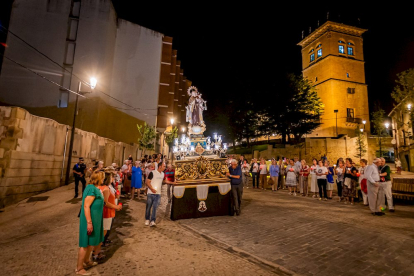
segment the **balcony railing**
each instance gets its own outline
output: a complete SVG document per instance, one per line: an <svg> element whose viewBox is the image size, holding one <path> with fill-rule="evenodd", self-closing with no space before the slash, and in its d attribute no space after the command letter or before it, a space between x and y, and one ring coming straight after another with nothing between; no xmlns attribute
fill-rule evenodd
<svg viewBox="0 0 414 276"><path fill-rule="evenodd" d="M362 120L361 118L357 118L347 117L346 120L348 123L362 124Z"/></svg>

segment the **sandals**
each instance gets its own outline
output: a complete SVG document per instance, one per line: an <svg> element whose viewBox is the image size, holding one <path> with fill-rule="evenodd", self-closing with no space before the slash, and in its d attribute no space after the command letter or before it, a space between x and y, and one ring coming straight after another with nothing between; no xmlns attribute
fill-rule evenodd
<svg viewBox="0 0 414 276"><path fill-rule="evenodd" d="M94 263L102 260L105 259L106 256L100 252L98 255L93 255L92 257L94 261Z"/></svg>
<svg viewBox="0 0 414 276"><path fill-rule="evenodd" d="M83 267L82 269L78 270L79 269L75 269L76 276L77 275L91 275L91 272L86 271ZM79 271L81 271L83 270L86 272L82 273Z"/></svg>
<svg viewBox="0 0 414 276"><path fill-rule="evenodd" d="M93 267L99 265L97 264L99 263L90 261L87 263L83 262L83 266L86 268L88 268Z"/></svg>

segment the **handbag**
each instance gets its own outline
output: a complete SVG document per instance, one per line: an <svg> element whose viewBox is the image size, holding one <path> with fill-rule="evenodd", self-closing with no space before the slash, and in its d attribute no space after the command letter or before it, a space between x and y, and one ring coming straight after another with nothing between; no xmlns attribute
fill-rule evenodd
<svg viewBox="0 0 414 276"><path fill-rule="evenodd" d="M344 185L345 186L349 189L350 187L351 189L351 178L347 178L349 177L345 178Z"/></svg>
<svg viewBox="0 0 414 276"><path fill-rule="evenodd" d="M361 184L361 189L366 195L367 193L367 179L362 179Z"/></svg>

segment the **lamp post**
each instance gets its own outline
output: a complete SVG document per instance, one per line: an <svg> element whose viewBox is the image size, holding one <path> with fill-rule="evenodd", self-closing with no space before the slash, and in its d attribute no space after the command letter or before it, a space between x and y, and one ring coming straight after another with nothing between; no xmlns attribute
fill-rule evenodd
<svg viewBox="0 0 414 276"><path fill-rule="evenodd" d="M81 89L82 83L83 82L79 81L76 98L74 112L72 127L71 135L70 140L68 158L67 163L67 167L65 181L65 185L69 185L69 179L71 168L71 164L73 148L75 129L76 119L78 111L78 104L79 94L83 94L90 93L92 92L82 92ZM96 88L97 83L97 79L93 77L92 77L89 84L87 84L92 90Z"/></svg>
<svg viewBox="0 0 414 276"><path fill-rule="evenodd" d="M364 130L365 130L366 120L363 120L362 122L364 126Z"/></svg>
<svg viewBox="0 0 414 276"><path fill-rule="evenodd" d="M338 137L337 121L337 118L338 110L334 110L334 112L336 116L336 137Z"/></svg>

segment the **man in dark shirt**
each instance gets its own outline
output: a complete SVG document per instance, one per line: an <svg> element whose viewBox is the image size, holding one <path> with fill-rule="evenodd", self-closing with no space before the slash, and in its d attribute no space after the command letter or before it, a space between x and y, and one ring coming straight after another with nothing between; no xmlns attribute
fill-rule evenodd
<svg viewBox="0 0 414 276"><path fill-rule="evenodd" d="M231 162L231 166L229 167L229 171L226 175L230 178L231 183L232 201L233 201L237 217L239 215L240 215L241 211L240 207L241 205L241 201L243 192L242 177L242 171L240 166L238 166L238 162L234 159L232 159Z"/></svg>
<svg viewBox="0 0 414 276"><path fill-rule="evenodd" d="M78 190L79 180L82 184L82 194L84 190L86 185L85 175L86 171L86 165L84 164L84 160L81 156L79 159L79 161L73 168L73 172L75 179L75 194L74 198L77 198L78 196Z"/></svg>

